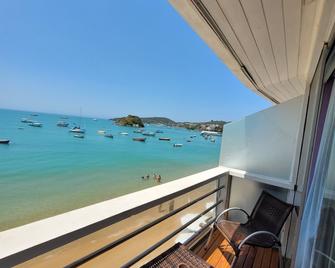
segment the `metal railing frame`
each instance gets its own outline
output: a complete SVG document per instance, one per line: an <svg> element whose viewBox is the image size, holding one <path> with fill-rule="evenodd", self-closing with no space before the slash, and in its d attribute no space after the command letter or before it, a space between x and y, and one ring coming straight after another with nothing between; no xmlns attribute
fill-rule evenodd
<svg viewBox="0 0 335 268"><path fill-rule="evenodd" d="M93 252L92 252L85 256L80 258L69 264L64 267L67 268L72 268L77 267L102 254L114 248L145 231L165 220L193 205L213 194L225 188L225 185L223 185L203 195L184 205L172 211L141 227L122 237L100 248ZM223 200L218 200L213 207L214 208L223 202ZM185 226L183 229L189 225L188 222L181 227ZM196 217L200 218L201 213ZM194 219L190 224L195 221Z"/></svg>

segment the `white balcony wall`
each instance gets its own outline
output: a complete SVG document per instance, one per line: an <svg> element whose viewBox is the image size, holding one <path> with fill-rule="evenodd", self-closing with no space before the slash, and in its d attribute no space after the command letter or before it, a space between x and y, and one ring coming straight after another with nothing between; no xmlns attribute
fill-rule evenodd
<svg viewBox="0 0 335 268"><path fill-rule="evenodd" d="M294 165L296 158L298 144L299 128L300 130L304 98L302 95L284 103L269 108L246 117L241 120L227 124L223 130L220 164L226 167L242 170L247 173L260 175L264 178L269 177L273 182L273 179L284 182L290 182L294 175Z"/></svg>

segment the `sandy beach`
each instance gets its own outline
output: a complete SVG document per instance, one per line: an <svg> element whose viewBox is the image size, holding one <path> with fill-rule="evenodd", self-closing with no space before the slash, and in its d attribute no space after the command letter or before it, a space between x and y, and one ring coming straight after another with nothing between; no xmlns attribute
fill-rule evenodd
<svg viewBox="0 0 335 268"><path fill-rule="evenodd" d="M174 199L135 215L101 230L86 236L61 247L48 252L22 264L16 267L62 267L83 256L105 245L158 218L208 192L212 190L216 187L216 181ZM206 209L215 199L215 193L200 202L182 211L133 238L83 265L83 267L119 267L126 262L175 230L196 215ZM158 255L178 241L185 241L186 238L192 235L192 230L196 227L194 224L182 232L157 249L144 259L137 263L134 267L138 267L145 263L153 257ZM211 217L212 211L205 216Z"/></svg>

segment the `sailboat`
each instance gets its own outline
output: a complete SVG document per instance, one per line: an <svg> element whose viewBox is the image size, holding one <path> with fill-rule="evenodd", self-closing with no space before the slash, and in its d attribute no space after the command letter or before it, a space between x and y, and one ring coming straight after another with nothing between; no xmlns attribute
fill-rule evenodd
<svg viewBox="0 0 335 268"><path fill-rule="evenodd" d="M80 124L78 126L76 125L69 130L69 132L70 132L78 134L78 133L83 134L85 133L85 129L83 129L80 127L82 118L82 111L80 108Z"/></svg>

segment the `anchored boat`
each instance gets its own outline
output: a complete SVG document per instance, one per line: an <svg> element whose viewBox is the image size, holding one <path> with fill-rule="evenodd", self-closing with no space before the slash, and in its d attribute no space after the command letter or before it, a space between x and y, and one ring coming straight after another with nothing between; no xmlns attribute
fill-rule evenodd
<svg viewBox="0 0 335 268"><path fill-rule="evenodd" d="M37 127L41 127L44 125L42 123L38 122L33 122L28 124L30 125L28 126Z"/></svg>
<svg viewBox="0 0 335 268"><path fill-rule="evenodd" d="M29 119L26 118L22 118L21 121L23 123L33 123L33 121Z"/></svg>
<svg viewBox="0 0 335 268"><path fill-rule="evenodd" d="M69 125L70 124L64 121L58 121L57 124L58 127L68 127Z"/></svg>
<svg viewBox="0 0 335 268"><path fill-rule="evenodd" d="M10 140L8 139L0 139L0 144L9 144Z"/></svg>
<svg viewBox="0 0 335 268"><path fill-rule="evenodd" d="M99 130L96 132L100 135L105 135L106 133L106 131L104 130Z"/></svg>
<svg viewBox="0 0 335 268"><path fill-rule="evenodd" d="M106 133L105 135L104 133L104 137L109 138L113 138L113 135L111 134Z"/></svg>
<svg viewBox="0 0 335 268"><path fill-rule="evenodd" d="M81 139L85 138L85 135L83 134L76 134L72 137L78 138L82 138Z"/></svg>
<svg viewBox="0 0 335 268"><path fill-rule="evenodd" d="M174 144L173 147L182 147L184 145L182 144Z"/></svg>
<svg viewBox="0 0 335 268"><path fill-rule="evenodd" d="M155 135L155 133L153 132L144 132L146 133L141 133L145 136L149 136L154 137Z"/></svg>
<svg viewBox="0 0 335 268"><path fill-rule="evenodd" d="M164 141L170 141L172 139L168 138L161 137L160 139L159 137L159 140Z"/></svg>
<svg viewBox="0 0 335 268"><path fill-rule="evenodd" d="M83 133L81 134L85 133L85 129L81 129L80 126L75 126L69 130L69 132L76 133Z"/></svg>
<svg viewBox="0 0 335 268"><path fill-rule="evenodd" d="M137 138L133 138L133 141L145 142L146 140L146 138L139 137Z"/></svg>

